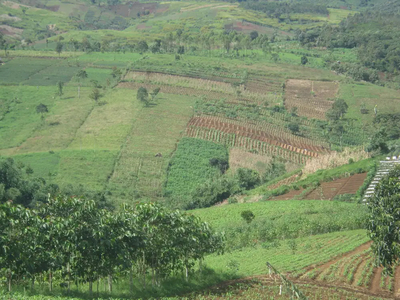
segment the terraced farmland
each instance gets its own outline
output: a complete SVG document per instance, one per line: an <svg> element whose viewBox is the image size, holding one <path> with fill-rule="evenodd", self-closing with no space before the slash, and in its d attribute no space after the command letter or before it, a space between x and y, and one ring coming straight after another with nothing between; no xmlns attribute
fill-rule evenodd
<svg viewBox="0 0 400 300"><path fill-rule="evenodd" d="M333 103L333 101L338 91L338 82L327 82L303 80L297 80L291 79L286 81L285 88L285 107L289 110L296 106L297 112L300 116L325 120L325 112L330 109Z"/></svg>
<svg viewBox="0 0 400 300"><path fill-rule="evenodd" d="M290 160L305 161L299 157L305 156L308 157L317 157L318 153L328 151L325 147L312 140L296 136L281 128L267 123L254 123L250 121L244 122L237 121L230 119L207 116L195 116L189 122L186 131L187 136L200 138L228 144L232 146L239 147L249 150L253 150L265 154L278 154Z"/></svg>

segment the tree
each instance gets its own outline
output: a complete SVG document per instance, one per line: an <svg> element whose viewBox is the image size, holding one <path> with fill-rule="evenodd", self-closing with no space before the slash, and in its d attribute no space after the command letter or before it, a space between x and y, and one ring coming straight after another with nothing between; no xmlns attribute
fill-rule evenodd
<svg viewBox="0 0 400 300"><path fill-rule="evenodd" d="M55 50L58 54L60 58L60 55L63 49L63 44L61 42L57 42Z"/></svg>
<svg viewBox="0 0 400 300"><path fill-rule="evenodd" d="M160 90L159 86L158 88L156 88L151 92L151 96L152 100L154 100L160 91Z"/></svg>
<svg viewBox="0 0 400 300"><path fill-rule="evenodd" d="M248 210L244 211L241 212L241 216L246 222L246 223L250 224L255 217L254 213L252 211Z"/></svg>
<svg viewBox="0 0 400 300"><path fill-rule="evenodd" d="M117 78L119 79L121 77L122 73L122 71L116 67L115 66L112 68L112 72L111 74L113 78Z"/></svg>
<svg viewBox="0 0 400 300"><path fill-rule="evenodd" d="M80 94L81 80L82 80L88 77L87 72L84 70L80 70L75 76L77 77L78 81L78 98L80 98Z"/></svg>
<svg viewBox="0 0 400 300"><path fill-rule="evenodd" d="M146 52L148 49L148 43L147 45L146 41L142 40L140 41L139 41L136 47L138 52L141 53Z"/></svg>
<svg viewBox="0 0 400 300"><path fill-rule="evenodd" d="M308 63L308 59L306 55L303 55L301 58L301 64L304 65Z"/></svg>
<svg viewBox="0 0 400 300"><path fill-rule="evenodd" d="M57 84L57 94L58 96L62 96L63 94L63 87L64 83L62 81L58 81Z"/></svg>
<svg viewBox="0 0 400 300"><path fill-rule="evenodd" d="M290 123L289 123L287 127L288 127L288 128L292 133L296 135L297 134L300 132L300 128L298 123L292 122Z"/></svg>
<svg viewBox="0 0 400 300"><path fill-rule="evenodd" d="M253 31L251 32L250 33L250 37L251 41L256 40L254 39L258 38L259 35L257 31Z"/></svg>
<svg viewBox="0 0 400 300"><path fill-rule="evenodd" d="M141 86L138 90L137 95L137 99L143 103L144 103L146 107L147 106L149 105L148 92L146 88L142 87Z"/></svg>
<svg viewBox="0 0 400 300"><path fill-rule="evenodd" d="M48 107L45 105L41 103L37 106L36 107L36 112L41 114L41 119L44 120L44 114L48 112Z"/></svg>
<svg viewBox="0 0 400 300"><path fill-rule="evenodd" d="M6 56L6 53L8 46L3 34L1 32L0 34L0 47L2 50L3 48Z"/></svg>
<svg viewBox="0 0 400 300"><path fill-rule="evenodd" d="M260 177L257 171L245 168L239 168L236 172L235 177L237 178L240 187L246 190L252 189L253 188L260 184Z"/></svg>
<svg viewBox="0 0 400 300"><path fill-rule="evenodd" d="M342 99L336 99L332 106L332 108L327 111L326 114L326 118L331 121L336 121L342 118L347 111L348 110L348 106L346 102Z"/></svg>
<svg viewBox="0 0 400 300"><path fill-rule="evenodd" d="M92 91L90 95L89 94L89 98L95 101L96 103L101 96L99 89L95 87Z"/></svg>
<svg viewBox="0 0 400 300"><path fill-rule="evenodd" d="M393 273L394 266L397 264L398 258L400 258L400 238L399 234L400 228L400 214L398 213L400 210L400 168L398 165L386 176L379 182L375 189L373 196L369 198L368 202L369 215L367 225L369 235L373 242L372 247L373 252L375 255L377 265L385 267L389 273Z"/></svg>

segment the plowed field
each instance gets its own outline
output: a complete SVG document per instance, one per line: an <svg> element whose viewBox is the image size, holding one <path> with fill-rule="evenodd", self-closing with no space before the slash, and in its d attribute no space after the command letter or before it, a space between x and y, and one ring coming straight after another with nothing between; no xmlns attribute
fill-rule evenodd
<svg viewBox="0 0 400 300"><path fill-rule="evenodd" d="M335 82L323 82L304 80L299 80L291 79L286 81L285 94L285 106L287 110L289 110L296 106L298 115L318 119L325 119L325 114L332 106L334 98L337 93L339 85Z"/></svg>

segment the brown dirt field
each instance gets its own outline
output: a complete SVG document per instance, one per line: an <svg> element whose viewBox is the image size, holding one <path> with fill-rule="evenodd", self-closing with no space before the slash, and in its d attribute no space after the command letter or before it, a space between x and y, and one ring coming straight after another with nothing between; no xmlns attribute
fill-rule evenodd
<svg viewBox="0 0 400 300"><path fill-rule="evenodd" d="M382 274L383 268L379 267L381 268L375 268L373 275L372 281L371 282L370 291L373 293L377 293L380 289L381 276Z"/></svg>
<svg viewBox="0 0 400 300"><path fill-rule="evenodd" d="M272 160L272 157L264 155L260 155L249 152L239 148L231 148L229 152L229 168L233 173L239 168L247 168L256 170L260 174L264 174Z"/></svg>
<svg viewBox="0 0 400 300"><path fill-rule="evenodd" d="M5 35L16 36L18 36L23 33L23 29L21 29L13 27L6 25L0 25L0 32Z"/></svg>
<svg viewBox="0 0 400 300"><path fill-rule="evenodd" d="M356 174L349 177L339 179L329 182L324 182L317 188L309 194L304 197L305 199L314 200L332 200L335 196L345 194L355 194L360 186L362 185L368 173L362 173L360 174Z"/></svg>
<svg viewBox="0 0 400 300"><path fill-rule="evenodd" d="M325 149L316 145L314 141L298 137L286 132L279 132L274 129L276 128L269 128L268 125L261 127L259 125L248 122L245 123L238 121L216 117L208 117L196 116L191 119L188 124L188 127L202 127L215 129L227 133L233 133L239 136L243 136L268 143L268 144L275 145L288 150L291 151L314 157L318 157L318 152L324 152Z"/></svg>
<svg viewBox="0 0 400 300"><path fill-rule="evenodd" d="M318 81L302 80L290 79L286 81L285 94L285 107L289 110L293 107L297 107L297 113L301 116L320 119L325 119L325 112L330 109L332 105L334 97L336 96L339 86L337 82L328 82Z"/></svg>

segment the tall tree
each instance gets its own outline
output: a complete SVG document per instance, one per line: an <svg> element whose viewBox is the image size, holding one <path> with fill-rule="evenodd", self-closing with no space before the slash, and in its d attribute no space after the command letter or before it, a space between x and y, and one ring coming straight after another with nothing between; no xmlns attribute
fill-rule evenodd
<svg viewBox="0 0 400 300"><path fill-rule="evenodd" d="M367 224L369 235L373 241L372 248L378 265L385 267L391 274L395 265L400 257L400 213L400 166L395 167L389 174L383 178L381 180L375 189L373 197L368 199L369 216Z"/></svg>
<svg viewBox="0 0 400 300"><path fill-rule="evenodd" d="M57 42L55 50L58 54L60 58L61 53L63 50L63 44L61 42Z"/></svg>
<svg viewBox="0 0 400 300"><path fill-rule="evenodd" d="M84 70L80 70L75 76L77 77L78 81L78 98L80 98L80 93L81 81L88 77L87 72Z"/></svg>

